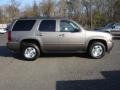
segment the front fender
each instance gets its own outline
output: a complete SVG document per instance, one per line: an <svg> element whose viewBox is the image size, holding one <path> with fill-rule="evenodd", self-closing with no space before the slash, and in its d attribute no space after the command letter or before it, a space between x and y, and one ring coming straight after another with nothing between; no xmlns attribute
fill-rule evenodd
<svg viewBox="0 0 120 90"><path fill-rule="evenodd" d="M85 51L87 49L90 42L91 41L99 41L99 40L107 42L106 38L105 37L101 37L100 35L100 37L96 36L94 37L90 37L86 38L85 45Z"/></svg>

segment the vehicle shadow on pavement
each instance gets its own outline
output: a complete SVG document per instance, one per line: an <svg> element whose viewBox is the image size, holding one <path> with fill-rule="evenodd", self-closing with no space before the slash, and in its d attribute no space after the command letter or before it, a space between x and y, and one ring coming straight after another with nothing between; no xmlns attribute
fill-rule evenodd
<svg viewBox="0 0 120 90"><path fill-rule="evenodd" d="M104 71L100 73L104 76L105 79L101 79L91 80L77 80L73 81L75 80L71 81L57 81L56 84L56 90L120 90L120 71Z"/></svg>
<svg viewBox="0 0 120 90"><path fill-rule="evenodd" d="M62 57L78 57L82 58L91 59L87 54L83 53L50 53L52 54L48 53L50 54L42 54L42 58L54 58L59 57L57 58Z"/></svg>
<svg viewBox="0 0 120 90"><path fill-rule="evenodd" d="M0 56L5 57L12 57L12 53L8 50L6 46L0 46Z"/></svg>
<svg viewBox="0 0 120 90"><path fill-rule="evenodd" d="M57 58L66 57L78 57L82 58L91 59L87 54L73 53L74 54L68 53L64 53L66 54L60 53L55 54L57 53L55 53L51 53L53 54L42 54L41 57L38 58L54 58L59 57ZM25 61L21 54L20 53L16 53L12 52L5 46L0 46L0 57L14 57L12 58L18 59L24 61Z"/></svg>
<svg viewBox="0 0 120 90"><path fill-rule="evenodd" d="M21 54L17 53L14 53L9 50L6 46L0 46L0 57L11 57L22 60L23 58L22 59Z"/></svg>

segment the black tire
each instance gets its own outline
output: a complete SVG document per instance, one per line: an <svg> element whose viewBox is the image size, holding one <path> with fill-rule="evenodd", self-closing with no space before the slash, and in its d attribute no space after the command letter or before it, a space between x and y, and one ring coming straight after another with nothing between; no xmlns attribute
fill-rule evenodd
<svg viewBox="0 0 120 90"><path fill-rule="evenodd" d="M30 43L25 43L22 49L22 54L25 60L32 61L36 59L40 56L40 50L37 45ZM34 53L32 57L25 56L28 55L26 53L29 48L30 50L30 47L32 51L33 49ZM31 56L30 54L29 56Z"/></svg>
<svg viewBox="0 0 120 90"><path fill-rule="evenodd" d="M106 51L105 46L103 43L99 42L93 42L89 47L88 52L89 56L93 58L94 59L100 59L105 56ZM95 57L95 52L92 50L96 50L93 48L97 47L98 45L101 51L100 55L96 56Z"/></svg>

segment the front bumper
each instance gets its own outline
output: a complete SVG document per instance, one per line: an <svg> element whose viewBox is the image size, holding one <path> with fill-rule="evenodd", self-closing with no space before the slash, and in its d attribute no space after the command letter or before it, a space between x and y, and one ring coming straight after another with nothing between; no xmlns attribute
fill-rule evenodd
<svg viewBox="0 0 120 90"><path fill-rule="evenodd" d="M13 51L20 51L20 44L17 42L8 42L7 45L8 49L12 50Z"/></svg>
<svg viewBox="0 0 120 90"><path fill-rule="evenodd" d="M107 51L109 54L112 49L114 45L113 41L109 41L107 44L108 48Z"/></svg>

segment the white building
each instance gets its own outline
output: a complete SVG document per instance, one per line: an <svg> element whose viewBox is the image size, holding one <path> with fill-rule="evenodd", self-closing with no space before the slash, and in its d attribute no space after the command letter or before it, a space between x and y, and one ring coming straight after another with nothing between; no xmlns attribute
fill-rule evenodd
<svg viewBox="0 0 120 90"><path fill-rule="evenodd" d="M7 26L7 24L0 24L0 29L5 29Z"/></svg>
<svg viewBox="0 0 120 90"><path fill-rule="evenodd" d="M0 33L5 33L6 32L7 24L0 24Z"/></svg>

